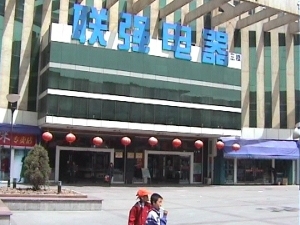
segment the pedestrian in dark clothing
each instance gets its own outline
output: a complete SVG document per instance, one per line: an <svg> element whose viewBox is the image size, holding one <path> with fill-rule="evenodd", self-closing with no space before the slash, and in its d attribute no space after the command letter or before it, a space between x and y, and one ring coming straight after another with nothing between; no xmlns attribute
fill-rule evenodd
<svg viewBox="0 0 300 225"><path fill-rule="evenodd" d="M107 173L109 186L111 186L111 184L113 181L114 171L114 167L113 163L110 163Z"/></svg>
<svg viewBox="0 0 300 225"><path fill-rule="evenodd" d="M274 180L274 184L277 184L277 172L275 168L271 167L271 171L273 175Z"/></svg>

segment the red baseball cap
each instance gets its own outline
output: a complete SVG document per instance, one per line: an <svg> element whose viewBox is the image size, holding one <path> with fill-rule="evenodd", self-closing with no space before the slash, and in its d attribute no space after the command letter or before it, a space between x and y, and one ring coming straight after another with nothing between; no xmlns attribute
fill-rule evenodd
<svg viewBox="0 0 300 225"><path fill-rule="evenodd" d="M138 197L149 196L147 195L151 194L151 192L145 189L139 189L136 195Z"/></svg>

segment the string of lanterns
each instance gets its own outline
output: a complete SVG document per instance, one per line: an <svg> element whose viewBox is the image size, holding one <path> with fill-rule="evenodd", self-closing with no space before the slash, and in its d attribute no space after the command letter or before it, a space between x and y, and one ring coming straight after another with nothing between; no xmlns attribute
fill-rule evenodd
<svg viewBox="0 0 300 225"><path fill-rule="evenodd" d="M53 135L49 132L47 131L42 134L42 138L46 143L51 141L53 139ZM65 138L66 141L70 144L71 144L76 141L76 136L72 133L68 133ZM94 137L92 141L94 145L98 147L102 145L104 140L100 137ZM150 137L148 140L148 144L152 147L155 147L158 143L158 139L154 137ZM121 140L122 145L126 147L131 144L131 139L128 137L123 137ZM179 148L182 144L181 140L177 138L175 138L172 142L172 146L175 148ZM195 148L199 150L200 149L202 149L204 145L202 141L197 139L194 143ZM219 139L216 143L216 148L219 150L223 150L225 146L224 142L220 140ZM236 151L240 150L241 146L237 143L232 144L232 150Z"/></svg>

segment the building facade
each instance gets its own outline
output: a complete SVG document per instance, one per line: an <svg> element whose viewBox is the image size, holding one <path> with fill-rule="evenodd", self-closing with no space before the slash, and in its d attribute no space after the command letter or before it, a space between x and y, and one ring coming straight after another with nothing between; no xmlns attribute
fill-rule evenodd
<svg viewBox="0 0 300 225"><path fill-rule="evenodd" d="M297 159L299 152L279 158L270 151L265 158L253 153L240 157L215 149L217 138L228 137L240 137L236 142L242 143L241 139L291 141L291 148L295 148L291 139L296 122L300 121L299 36L299 14L297 10L297 1L293 0L286 4L271 1L187 0L110 0L85 0L81 1L61 0L5 0L0 3L0 40L1 52L0 99L2 133L17 135L33 134L38 142L41 131L50 131L55 137L46 146L49 152L53 179L68 181L69 162L74 162L78 168L76 178L85 181L102 181L110 162L115 164L114 182L136 183L149 182L203 183L206 178L217 184L234 183L272 183L276 177L271 172L271 167L292 183L296 182ZM17 93L20 97L13 123L23 127L13 133L7 126L11 121L6 94ZM213 36L218 37L221 43L226 39L226 58L221 47L210 52L216 60L212 63L212 57L205 57L206 41ZM10 158L10 165L21 164L9 150L10 142L4 142L0 159ZM97 135L105 141L101 147L93 146L92 140ZM64 136L71 132L76 135L76 141L69 145ZM131 138L131 144L125 147L120 143L123 136ZM10 178L17 176L17 170L11 166L5 172L10 174ZM152 136L158 139L158 145L151 147L147 139ZM199 139L204 142L203 149L195 149L194 142ZM177 148L171 145L174 138L179 138L183 144ZM165 37L178 36L171 42L165 42ZM25 141L23 155L30 148ZM143 30L137 36L137 43L133 37L138 30ZM166 30L166 26L173 28L173 33Z"/></svg>

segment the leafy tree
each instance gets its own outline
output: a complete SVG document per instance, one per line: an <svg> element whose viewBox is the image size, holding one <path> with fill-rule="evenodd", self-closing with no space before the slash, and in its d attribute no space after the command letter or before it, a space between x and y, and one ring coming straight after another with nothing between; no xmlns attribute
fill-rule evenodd
<svg viewBox="0 0 300 225"><path fill-rule="evenodd" d="M35 145L35 146L28 154L24 161L24 167L25 171L24 173L25 177L32 186L34 190L39 190L42 185L45 185L49 178L49 175L51 171L51 169L49 165L49 159L47 150L42 146L40 145Z"/></svg>

